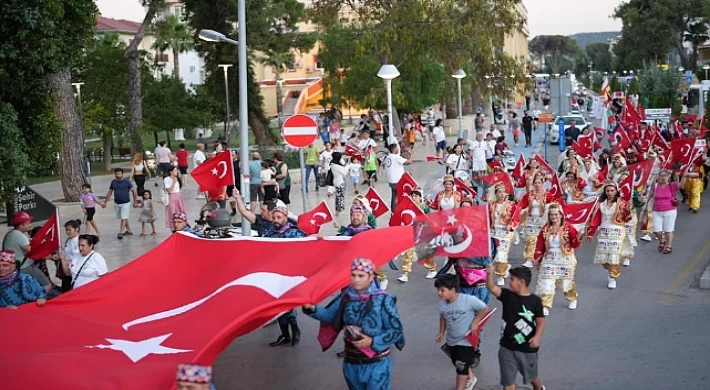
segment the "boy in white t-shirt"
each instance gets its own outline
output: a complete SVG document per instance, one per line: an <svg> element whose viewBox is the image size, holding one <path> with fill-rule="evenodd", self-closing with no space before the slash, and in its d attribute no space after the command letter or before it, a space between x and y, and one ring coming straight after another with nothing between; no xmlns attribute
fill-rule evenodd
<svg viewBox="0 0 710 390"><path fill-rule="evenodd" d="M351 158L349 166L349 172L350 178L354 188L354 192L356 195L359 194L359 189L361 177L361 173L362 165L360 162L360 158L356 156Z"/></svg>

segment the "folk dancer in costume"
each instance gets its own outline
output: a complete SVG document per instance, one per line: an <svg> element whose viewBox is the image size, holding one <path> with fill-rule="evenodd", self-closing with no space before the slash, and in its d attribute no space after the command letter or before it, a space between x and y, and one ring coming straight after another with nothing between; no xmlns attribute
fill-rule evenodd
<svg viewBox="0 0 710 390"><path fill-rule="evenodd" d="M549 315L549 309L553 306L554 297L557 287L561 287L565 297L569 301L568 308L572 310L576 309L578 296L575 280L575 273L577 262L575 255L575 249L581 245L581 234L571 225L565 222L562 206L556 203L548 204L547 215L547 222L542 228L537 238L534 257L539 272L537 281L536 294L542 299L544 316Z"/></svg>
<svg viewBox="0 0 710 390"><path fill-rule="evenodd" d="M576 172L572 171L565 172L565 180L560 183L562 192L563 192L565 203L576 203L583 202L585 198L584 190L587 184L584 179L578 176Z"/></svg>
<svg viewBox="0 0 710 390"><path fill-rule="evenodd" d="M654 161L648 181L644 187L642 193L643 196L648 199L644 207L641 211L639 218L641 223L641 228L644 234L639 240L650 242L653 240L653 201L647 198L649 194L651 183L655 183L657 176L661 169L660 159L658 158L658 154L653 146L652 146L647 154L647 159L651 159Z"/></svg>
<svg viewBox="0 0 710 390"><path fill-rule="evenodd" d="M635 249L638 244L636 237L638 222L636 210L639 210L643 208L645 204L645 198L639 192L637 188L633 188L633 192L631 206L635 207L630 214L630 220L625 224L626 234L622 248L623 266L630 266L630 260L635 256ZM619 179L618 185L632 173L625 167L620 169L617 175Z"/></svg>
<svg viewBox="0 0 710 390"><path fill-rule="evenodd" d="M525 168L521 177L516 184L516 187L520 188L524 188L526 191L530 191L534 189L533 180L538 176L542 176L544 179L547 175L549 173L539 167L539 163L536 159L532 158L528 163Z"/></svg>
<svg viewBox="0 0 710 390"><path fill-rule="evenodd" d="M604 175L592 157L588 157L584 159L583 167L579 172L579 176L585 181L586 185L582 191L585 197L585 200L592 200L598 197L598 192L606 179Z"/></svg>
<svg viewBox="0 0 710 390"><path fill-rule="evenodd" d="M454 177L451 175L445 175L443 178L443 183L444 189L438 193L430 204L430 208L437 210L447 210L459 207L462 197L462 195L454 190Z"/></svg>
<svg viewBox="0 0 710 390"><path fill-rule="evenodd" d="M359 258L354 260L351 266L351 284L336 298L326 306L304 305L303 312L322 323L321 328L330 326L331 336L327 339L318 337L325 351L331 346L340 331L344 330L346 349L343 365L343 373L349 390L390 390L391 366L390 349L393 345L401 350L405 343L402 326L396 306L396 298L379 289L374 282L374 264L368 259Z"/></svg>
<svg viewBox="0 0 710 390"><path fill-rule="evenodd" d="M305 232L293 225L288 221L288 209L285 203L279 200L271 213L272 225L263 236L269 238L299 238L306 237ZM281 332L276 341L269 344L271 347L289 343L293 346L297 345L300 341L301 332L298 326L295 309L290 311L279 316L277 320ZM289 332L289 325L291 329L291 335Z"/></svg>
<svg viewBox="0 0 710 390"><path fill-rule="evenodd" d="M489 193L487 199L489 199L488 207L489 211L492 237L498 241L497 253L493 260L495 264L495 272L497 276L497 285L502 286L509 275L509 271L511 267L508 261L508 254L513 237L513 233L519 223L519 214L518 207L513 201L509 200L509 195L504 184L500 183L491 188L494 195ZM495 199L495 201L490 202L491 199Z"/></svg>
<svg viewBox="0 0 710 390"><path fill-rule="evenodd" d="M531 269L533 265L536 244L540 230L545 223L544 216L546 205L552 202L555 199L552 193L544 189L544 180L543 176L537 176L533 182L533 190L527 192L522 198L518 206L521 211L521 225L523 225L522 233L525 240L525 246L523 251L523 255L525 262L523 266Z"/></svg>
<svg viewBox="0 0 710 390"><path fill-rule="evenodd" d="M617 184L612 181L608 181L603 187L603 191L588 223L586 234L589 243L597 231L599 231L595 253L594 264L601 264L608 272L608 289L615 289L621 268L621 255L623 244L626 234L626 223L631 220L629 205L624 200L620 199Z"/></svg>
<svg viewBox="0 0 710 390"><path fill-rule="evenodd" d="M703 190L703 180L705 175L704 166L704 159L699 160L701 161L691 162L683 176L685 182L683 187L686 193L690 212L697 213L700 208L700 201Z"/></svg>
<svg viewBox="0 0 710 390"><path fill-rule="evenodd" d="M414 263L415 251L413 247L403 253L402 266L402 274L397 280L404 283L409 281L409 276L411 272L413 261ZM422 188L414 188L412 191L411 197L415 204L421 208L424 213L431 213L431 208L422 201ZM433 257L431 257L422 262L423 267L428 271L425 277L427 279L432 279L436 277L437 273L437 266Z"/></svg>
<svg viewBox="0 0 710 390"><path fill-rule="evenodd" d="M621 153L616 153L612 158L612 162L607 175L607 180L613 180L618 182L618 177L617 177L619 169L620 169L626 166L626 161L624 157L623 157Z"/></svg>
<svg viewBox="0 0 710 390"><path fill-rule="evenodd" d="M4 250L0 252L0 308L16 309L20 306L30 302L36 302L36 306L43 306L46 302L47 297L44 289L32 275L21 273L17 270L17 263L14 251Z"/></svg>
<svg viewBox="0 0 710 390"><path fill-rule="evenodd" d="M361 194L356 196L353 200L353 205L358 205L364 207L367 212L367 224L372 228L377 228L377 219L374 215L370 206L369 200L363 195ZM378 280L378 284L382 290L386 290L388 286L388 278L386 274L381 268L374 270ZM390 266L393 270L397 270L397 269L393 262L390 262Z"/></svg>

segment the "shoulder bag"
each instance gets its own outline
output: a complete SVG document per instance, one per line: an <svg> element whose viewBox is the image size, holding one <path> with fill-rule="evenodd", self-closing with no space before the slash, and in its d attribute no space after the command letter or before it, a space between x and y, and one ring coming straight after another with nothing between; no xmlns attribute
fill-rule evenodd
<svg viewBox="0 0 710 390"><path fill-rule="evenodd" d="M71 284L69 290L72 290L74 287L76 280L80 275L84 267L95 253L96 252L92 252L86 260L84 261L76 275L76 277L72 278Z"/></svg>

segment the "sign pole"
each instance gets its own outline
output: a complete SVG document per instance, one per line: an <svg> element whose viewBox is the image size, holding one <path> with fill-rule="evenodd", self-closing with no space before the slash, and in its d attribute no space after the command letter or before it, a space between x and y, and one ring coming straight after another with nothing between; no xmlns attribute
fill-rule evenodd
<svg viewBox="0 0 710 390"><path fill-rule="evenodd" d="M306 176L305 170L304 153L303 148L299 148L299 160L300 164L301 182L301 191L303 207L303 212L307 211L307 199L306 191L308 183L305 182ZM317 176L315 180L318 180Z"/></svg>
<svg viewBox="0 0 710 390"><path fill-rule="evenodd" d="M564 121L565 120L561 119L558 123L559 129L559 138L558 136L559 150L560 152L564 152L566 148L565 141L565 136Z"/></svg>

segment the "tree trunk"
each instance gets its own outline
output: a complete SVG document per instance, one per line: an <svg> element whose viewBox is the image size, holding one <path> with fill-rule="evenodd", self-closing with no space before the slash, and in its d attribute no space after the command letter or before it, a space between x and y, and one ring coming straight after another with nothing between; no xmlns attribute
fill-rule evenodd
<svg viewBox="0 0 710 390"><path fill-rule="evenodd" d="M64 131L62 135L62 146L59 161L59 174L65 199L69 202L78 202L81 195L83 184L89 182L84 170L83 141L83 123L77 111L71 83L71 77L69 69L65 68L49 76L49 85L52 91L53 111L64 127Z"/></svg>
<svg viewBox="0 0 710 390"><path fill-rule="evenodd" d="M249 111L248 116L248 125L251 129L254 134L256 139L256 143L260 146L269 145L276 145L277 143L275 138L268 127L268 125L261 121L259 117L255 114Z"/></svg>
<svg viewBox="0 0 710 390"><path fill-rule="evenodd" d="M112 156L111 152L112 144L112 133L104 130L102 134L103 148L104 152L103 155L104 169L107 173L111 171Z"/></svg>
<svg viewBox="0 0 710 390"><path fill-rule="evenodd" d="M175 48L173 48L174 64L174 74L175 78L179 78L180 77L179 70L179 53L177 49Z"/></svg>
<svg viewBox="0 0 710 390"><path fill-rule="evenodd" d="M170 149L172 149L171 140L169 130L165 130L166 137L165 139L167 143L167 147Z"/></svg>
<svg viewBox="0 0 710 390"><path fill-rule="evenodd" d="M155 145L154 148L157 148L159 141L157 132L153 132Z"/></svg>
<svg viewBox="0 0 710 390"><path fill-rule="evenodd" d="M145 34L152 22L160 2L153 0L138 31L124 52L124 56L127 60L129 73L129 102L131 119L130 120L129 132L131 141L131 154L135 154L136 150L142 152L145 150L142 139L142 108L141 85L141 64L139 52L139 47Z"/></svg>

